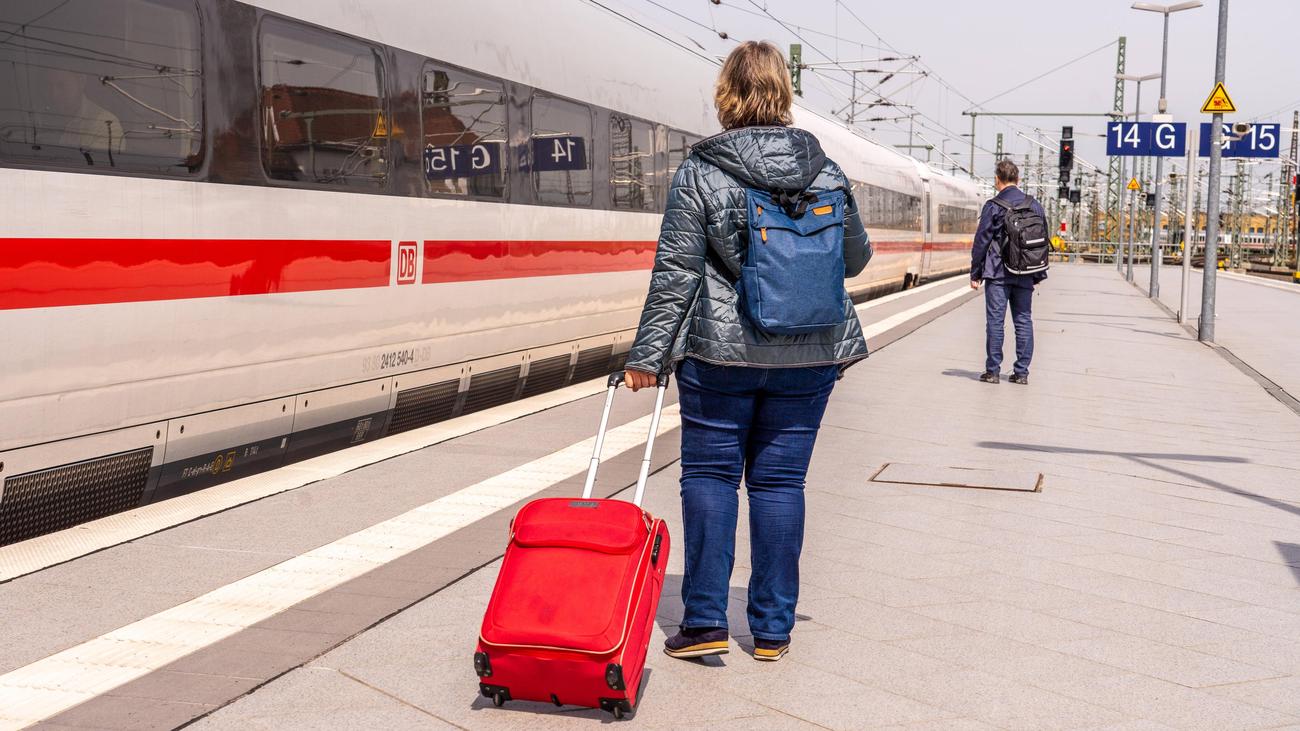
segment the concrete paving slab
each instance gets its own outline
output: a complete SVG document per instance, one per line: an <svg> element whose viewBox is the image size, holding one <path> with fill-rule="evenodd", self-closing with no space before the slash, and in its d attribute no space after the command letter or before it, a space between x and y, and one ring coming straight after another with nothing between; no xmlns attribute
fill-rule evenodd
<svg viewBox="0 0 1300 731"><path fill-rule="evenodd" d="M253 731L290 731L327 728L348 729L408 728L413 729L453 729L457 727L412 706L405 704L336 671L320 668L306 668L290 674L274 685L250 697L244 702L228 706L194 723L190 728L199 730L234 729Z"/></svg>
<svg viewBox="0 0 1300 731"><path fill-rule="evenodd" d="M1217 696L1208 690L1189 688L1172 682L1132 673L1098 678L1084 678L1048 685L1050 689L1059 694L1081 699L1108 708L1116 709L1175 728L1214 731L1221 729L1269 729L1295 722L1293 716L1242 702Z"/></svg>
<svg viewBox="0 0 1300 731"><path fill-rule="evenodd" d="M1114 633L1084 639L1050 643L1051 649L1190 687L1203 687L1277 677L1278 672L1257 666L1228 660L1142 638Z"/></svg>

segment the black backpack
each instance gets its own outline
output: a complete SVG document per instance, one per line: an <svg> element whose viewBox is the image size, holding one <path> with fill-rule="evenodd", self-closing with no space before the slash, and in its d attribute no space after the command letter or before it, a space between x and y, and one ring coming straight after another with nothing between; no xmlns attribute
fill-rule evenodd
<svg viewBox="0 0 1300 731"><path fill-rule="evenodd" d="M1034 274L1046 271L1049 266L1049 255L1051 250L1045 218L1032 208L1033 198L1027 195L1014 206L996 198L991 199L994 203L1005 209L1003 220L1002 258L1005 269L1011 274Z"/></svg>

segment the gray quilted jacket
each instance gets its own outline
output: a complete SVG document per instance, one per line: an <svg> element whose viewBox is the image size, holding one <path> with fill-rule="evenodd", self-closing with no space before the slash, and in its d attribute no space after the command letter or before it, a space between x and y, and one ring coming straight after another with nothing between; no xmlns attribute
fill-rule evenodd
<svg viewBox="0 0 1300 731"><path fill-rule="evenodd" d="M784 127L746 127L731 130L698 142L674 176L662 224L649 291L626 367L650 373L666 372L685 357L717 364L763 367L785 367L838 364L842 369L867 356L866 343L851 300L845 294L843 323L831 330L796 336L769 335L755 328L741 310L736 289L747 244L745 187L774 190L818 192L842 188L847 194L844 249L846 278L862 272L872 252L845 174L824 153L814 135L801 129Z"/></svg>

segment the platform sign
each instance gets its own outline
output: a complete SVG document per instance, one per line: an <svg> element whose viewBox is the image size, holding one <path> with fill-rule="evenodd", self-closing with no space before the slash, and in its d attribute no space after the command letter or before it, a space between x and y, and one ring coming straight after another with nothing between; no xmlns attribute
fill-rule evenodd
<svg viewBox="0 0 1300 731"><path fill-rule="evenodd" d="M488 174L498 174L501 170L501 162L504 151L502 142L480 142L474 144L439 146L426 146L423 155L425 177L429 180L469 177Z"/></svg>
<svg viewBox="0 0 1300 731"><path fill-rule="evenodd" d="M1180 157L1186 154L1187 123L1163 122L1113 122L1107 125L1107 155L1114 156Z"/></svg>
<svg viewBox="0 0 1300 731"><path fill-rule="evenodd" d="M580 136L562 135L537 138L532 140L533 154L533 171L558 171L587 169L586 139Z"/></svg>
<svg viewBox="0 0 1300 731"><path fill-rule="evenodd" d="M1249 131L1238 139L1233 138L1232 124L1224 122L1221 143L1222 157L1251 158L1278 158L1280 154L1281 124L1276 123L1251 123ZM1209 157L1211 146L1211 123L1201 123L1200 128L1200 140L1199 153L1201 157Z"/></svg>

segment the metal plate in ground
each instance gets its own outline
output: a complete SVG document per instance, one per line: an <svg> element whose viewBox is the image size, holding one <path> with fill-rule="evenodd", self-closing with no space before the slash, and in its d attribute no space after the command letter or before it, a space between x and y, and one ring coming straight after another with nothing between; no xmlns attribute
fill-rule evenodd
<svg viewBox="0 0 1300 731"><path fill-rule="evenodd" d="M977 468L949 467L939 467L902 463L887 463L869 479L873 482L1019 491L1040 492L1043 485L1042 473L1006 471Z"/></svg>

